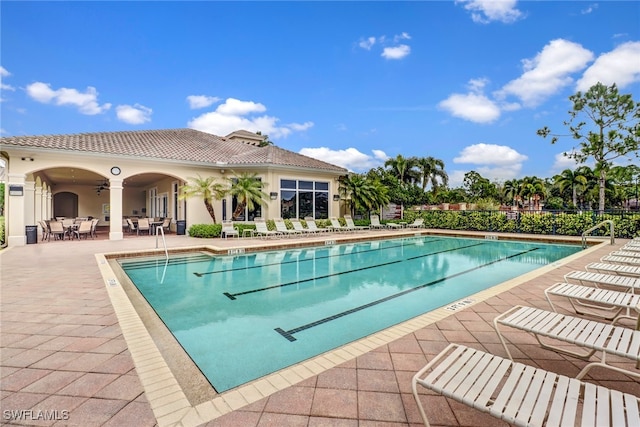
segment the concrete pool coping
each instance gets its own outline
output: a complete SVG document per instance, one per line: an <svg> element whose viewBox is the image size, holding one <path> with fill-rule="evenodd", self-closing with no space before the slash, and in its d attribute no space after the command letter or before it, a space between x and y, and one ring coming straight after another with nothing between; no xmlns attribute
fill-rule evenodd
<svg viewBox="0 0 640 427"><path fill-rule="evenodd" d="M95 255L103 280L146 395L159 426L196 426L216 419L231 412L236 411L330 369L446 318L459 310L473 306L600 249L606 242L592 245L602 239L589 239L592 246L573 255L470 296L455 303L439 308L366 337L220 394L213 398L193 405L157 345L126 292L122 282L123 278L114 271L109 260L115 257L121 257L164 254L162 250L136 251L127 251L115 253L103 253ZM487 233L433 231L424 229L401 232L381 233L360 233L356 235L332 234L329 239L336 244L348 242L404 236L427 235L442 235L487 238L498 236L503 239L526 240L560 243L580 243L580 238L557 236L530 236ZM205 250L223 254L240 249L247 251L318 245L327 240L328 236L319 236L304 240L292 238L274 240L250 239L238 239L225 246L207 245L182 248L178 252Z"/></svg>

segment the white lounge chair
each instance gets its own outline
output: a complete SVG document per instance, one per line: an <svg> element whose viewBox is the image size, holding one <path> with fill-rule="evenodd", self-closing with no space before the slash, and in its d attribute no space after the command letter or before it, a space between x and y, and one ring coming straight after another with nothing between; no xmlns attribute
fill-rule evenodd
<svg viewBox="0 0 640 427"><path fill-rule="evenodd" d="M595 271L605 273L629 276L636 277L640 277L640 266L632 266L619 264L601 263L591 263L586 266L586 270L591 271Z"/></svg>
<svg viewBox="0 0 640 427"><path fill-rule="evenodd" d="M277 237L282 236L282 233L278 231L269 230L265 220L260 218L254 218L254 222L256 229L253 235L261 236L265 238L272 237Z"/></svg>
<svg viewBox="0 0 640 427"><path fill-rule="evenodd" d="M232 221L228 220L224 220L222 223L221 237L225 238L226 239L229 237L235 237L239 238L240 237L239 232L234 226Z"/></svg>
<svg viewBox="0 0 640 427"><path fill-rule="evenodd" d="M614 355L623 357L638 363L640 359L640 331L628 328L535 308L522 306L517 306L494 318L494 326L509 358L514 360L499 326L511 327L531 333L542 347L579 358L587 360L597 352L601 352L600 360L588 363L575 378L581 379L594 366L603 367L640 378L640 371L634 371L611 365L607 363L607 355ZM568 350L567 347L559 347L542 341L541 337L549 338L555 340L574 345L585 350L581 352Z"/></svg>
<svg viewBox="0 0 640 427"><path fill-rule="evenodd" d="M555 427L560 426L637 426L640 421L640 399L636 396L578 380L503 358L458 344L450 344L412 378L412 391L425 426L430 425L418 392L418 385L517 426Z"/></svg>
<svg viewBox="0 0 640 427"><path fill-rule="evenodd" d="M416 218L413 223L407 224L406 227L409 228L422 228L424 224L424 219L422 218Z"/></svg>
<svg viewBox="0 0 640 427"><path fill-rule="evenodd" d="M617 264L635 266L640 266L640 258L634 257L629 257L610 255L601 257L601 262Z"/></svg>
<svg viewBox="0 0 640 427"><path fill-rule="evenodd" d="M309 230L317 232L329 232L330 230L326 228L324 228L318 227L313 217L305 217L305 221Z"/></svg>
<svg viewBox="0 0 640 427"><path fill-rule="evenodd" d="M384 224L380 224L380 220L378 215L371 215L370 218L370 228L373 229L382 229L389 228Z"/></svg>
<svg viewBox="0 0 640 427"><path fill-rule="evenodd" d="M332 217L330 218L331 226L328 228L332 231L343 232L351 231L355 231L354 230L346 226L342 226L339 221L336 217Z"/></svg>
<svg viewBox="0 0 640 427"><path fill-rule="evenodd" d="M294 230L298 231L302 234L316 234L319 232L316 230L312 230L308 228L304 228L302 224L298 219L294 218L290 219Z"/></svg>
<svg viewBox="0 0 640 427"><path fill-rule="evenodd" d="M355 231L360 230L368 230L371 228L368 226L357 226L350 215L345 215L344 217L346 224L347 227Z"/></svg>
<svg viewBox="0 0 640 427"><path fill-rule="evenodd" d="M568 283L556 283L544 291L547 299L553 311L558 312L552 300L551 296L560 297L568 300L576 314L586 314L610 320L615 324L619 320L623 318L633 319L638 321L638 315L640 300L640 295L626 292ZM638 330L639 323L636 327Z"/></svg>
<svg viewBox="0 0 640 427"><path fill-rule="evenodd" d="M626 257L633 258L640 258L640 251L622 250L618 251L614 251L609 254L612 256Z"/></svg>
<svg viewBox="0 0 640 427"><path fill-rule="evenodd" d="M585 285L591 285L598 287L606 286L620 288L634 293L636 289L640 289L640 277L636 278L636 277L613 274L600 273L589 271L572 271L564 275L565 282L570 283L575 283Z"/></svg>
<svg viewBox="0 0 640 427"><path fill-rule="evenodd" d="M276 229L279 232L286 236L299 236L303 233L294 229L288 229L287 225L286 224L282 218L275 218L274 221Z"/></svg>
<svg viewBox="0 0 640 427"><path fill-rule="evenodd" d="M636 253L640 252L640 245L636 244L628 244L621 247L622 252L623 251L628 251Z"/></svg>

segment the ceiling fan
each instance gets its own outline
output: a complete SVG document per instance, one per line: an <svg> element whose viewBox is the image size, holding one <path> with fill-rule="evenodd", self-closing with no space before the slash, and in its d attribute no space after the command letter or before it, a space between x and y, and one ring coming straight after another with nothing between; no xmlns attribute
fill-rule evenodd
<svg viewBox="0 0 640 427"><path fill-rule="evenodd" d="M104 181L100 181L98 185L97 185L95 189L98 196L100 196L101 192L106 190L107 192L109 189L109 184L106 180Z"/></svg>

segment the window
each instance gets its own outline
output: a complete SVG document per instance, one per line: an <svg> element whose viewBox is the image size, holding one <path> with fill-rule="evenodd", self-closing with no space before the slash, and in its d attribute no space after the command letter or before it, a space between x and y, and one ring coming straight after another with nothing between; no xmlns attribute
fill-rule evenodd
<svg viewBox="0 0 640 427"><path fill-rule="evenodd" d="M281 213L282 218L302 218L309 216L318 219L327 219L329 214L328 209L329 205L328 200L329 182L318 182L302 180L287 180L283 179L280 183Z"/></svg>

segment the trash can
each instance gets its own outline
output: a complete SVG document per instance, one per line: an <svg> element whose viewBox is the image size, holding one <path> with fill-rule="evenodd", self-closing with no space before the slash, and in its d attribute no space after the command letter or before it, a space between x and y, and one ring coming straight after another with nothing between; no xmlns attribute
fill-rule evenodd
<svg viewBox="0 0 640 427"><path fill-rule="evenodd" d="M24 228L26 228L26 243L29 244L36 244L37 242L38 229L37 225L28 225Z"/></svg>
<svg viewBox="0 0 640 427"><path fill-rule="evenodd" d="M185 235L186 233L186 220L177 220L176 223L176 234L179 235Z"/></svg>

